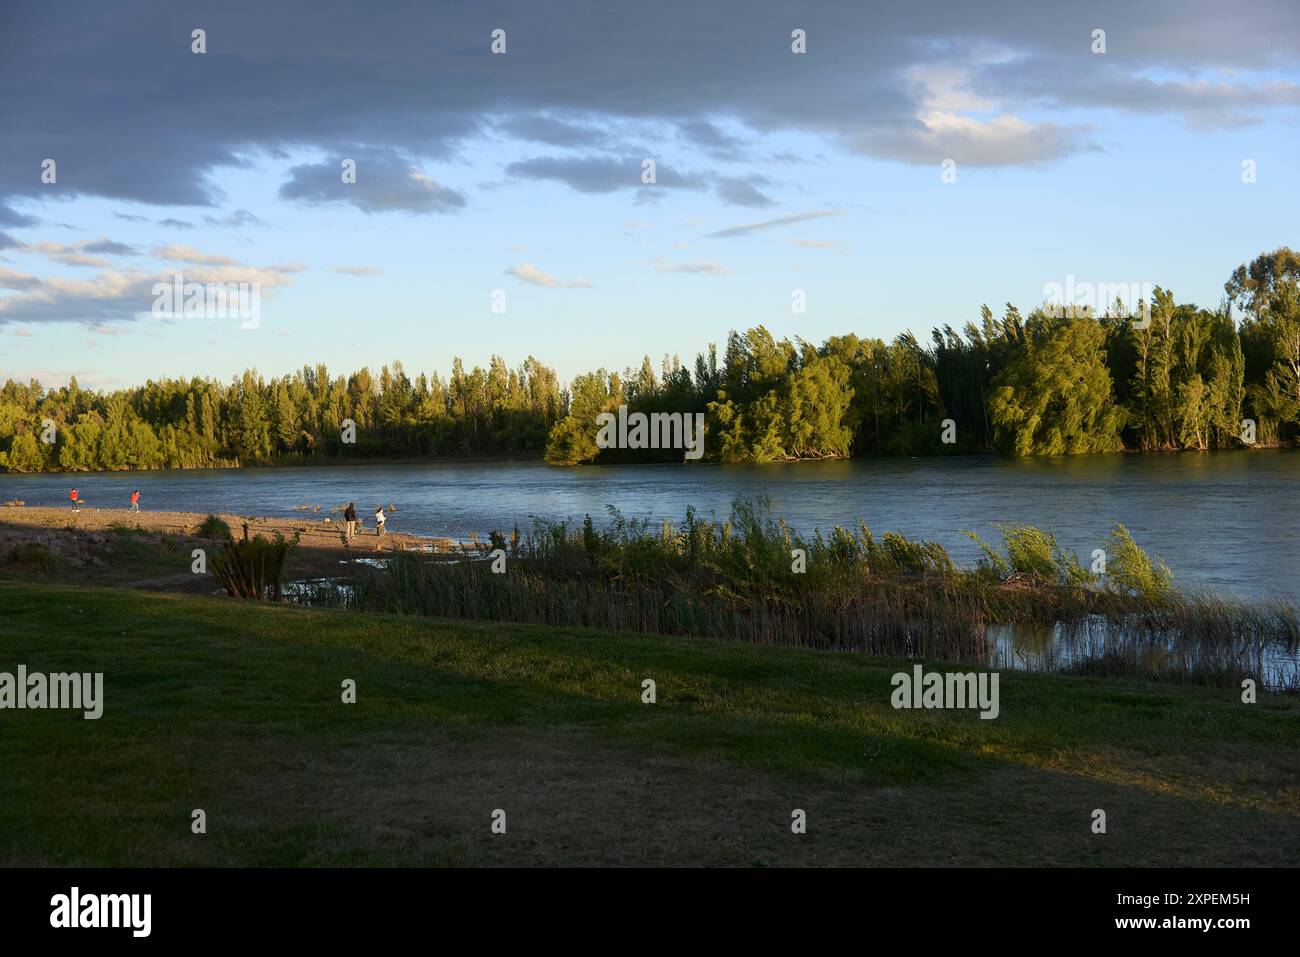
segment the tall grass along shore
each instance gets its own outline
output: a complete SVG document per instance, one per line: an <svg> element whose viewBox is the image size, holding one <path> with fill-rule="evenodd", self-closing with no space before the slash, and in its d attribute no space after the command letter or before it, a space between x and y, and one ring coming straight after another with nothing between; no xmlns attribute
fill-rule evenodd
<svg viewBox="0 0 1300 957"><path fill-rule="evenodd" d="M1142 675L1217 685L1237 684L1247 678L1294 691L1298 686L1295 656L1300 628L1294 608L1277 601L1252 602L1174 587L1171 570L1145 554L1123 525L1116 525L1103 558L1087 565L1058 546L1052 534L1028 525L1001 526L1001 549L971 533L985 556L973 567L957 567L941 545L887 532L878 538L866 524L805 538L763 506L737 502L727 520L704 519L689 509L683 522L654 524L624 517L612 508L609 526L538 521L526 535L494 533L469 559L434 562L419 554L397 553L377 564L350 565L346 575L304 584L295 592L298 602L359 610L693 636L1012 666L1036 655L1036 666L1091 674Z"/></svg>

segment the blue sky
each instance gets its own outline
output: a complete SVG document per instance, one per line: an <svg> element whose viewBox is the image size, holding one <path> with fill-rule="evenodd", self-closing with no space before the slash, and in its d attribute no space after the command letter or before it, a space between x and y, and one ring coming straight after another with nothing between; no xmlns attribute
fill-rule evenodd
<svg viewBox="0 0 1300 957"><path fill-rule="evenodd" d="M764 324L778 336L892 335L978 319L980 304L1036 306L1046 284L1066 281L1160 283L1184 299L1215 307L1230 269L1262 251L1296 242L1300 18L1293 3L1145 5L1010 4L977 18L959 4L819 5L815 17L780 2L611 12L606 4L560 3L543 18L534 5L487 3L437 17L418 4L383 11L326 2L266 13L258 4L87 4L56 20L40 5L16 2L0 18L0 327L0 376L110 387L183 374L227 378L250 366L269 376L323 361L336 373L401 359L409 371L449 371L453 354L481 365L495 352L514 366L532 353L566 378L601 365L616 369L679 352L684 362L732 329ZM177 270L199 281L261 281L261 325L241 330L238 320L152 316L150 284ZM642 158L657 162L659 182L646 188L639 179ZM507 28L507 53L488 52L490 29ZM791 29L807 29L808 53L789 51ZM357 160L357 184L340 182L340 159ZM207 54L190 52L193 26L207 29ZM1092 28L1107 28L1107 53L1090 52ZM40 182L42 159L57 160L57 182ZM806 291L807 313L791 313L794 289ZM941 181L941 162L956 161L956 183ZM1257 182L1241 182L1245 159L1256 161ZM496 289L505 290L506 314L490 311Z"/></svg>

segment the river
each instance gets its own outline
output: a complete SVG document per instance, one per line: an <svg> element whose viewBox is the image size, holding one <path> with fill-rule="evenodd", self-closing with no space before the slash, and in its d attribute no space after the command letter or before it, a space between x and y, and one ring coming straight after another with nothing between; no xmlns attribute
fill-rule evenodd
<svg viewBox="0 0 1300 957"><path fill-rule="evenodd" d="M964 527L996 541L995 523L1027 522L1053 531L1061 545L1088 561L1093 549L1105 547L1112 523L1125 523L1139 544L1168 563L1178 584L1253 597L1278 597L1300 604L1300 450L1167 455L1115 455L1030 459L966 456L733 466L702 464L558 468L535 461L356 465L147 472L0 476L0 500L21 499L29 505L67 505L67 490L74 484L90 507L126 507L131 489L141 490L141 508L293 517L295 505L321 505L322 515L351 500L364 512L379 503L396 505L389 529L464 539L472 532L529 528L533 517L606 520L606 505L616 505L626 516L681 521L688 504L704 515L726 516L731 500L769 498L773 511L804 532L865 520L877 535L890 530L943 543L958 562L974 562L979 552L958 530Z"/></svg>

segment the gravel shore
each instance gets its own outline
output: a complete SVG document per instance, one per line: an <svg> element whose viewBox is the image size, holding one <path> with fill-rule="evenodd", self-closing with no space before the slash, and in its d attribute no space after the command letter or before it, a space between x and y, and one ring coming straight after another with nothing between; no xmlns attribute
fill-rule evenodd
<svg viewBox="0 0 1300 957"><path fill-rule="evenodd" d="M23 506L0 507L0 549L25 541L43 542L48 537L66 538L61 532L70 531L97 533L124 527L159 534L190 537L210 513L114 509L87 507L74 512L71 508L31 508ZM290 518L284 518L217 513L230 527L235 538L243 535L243 526L247 524L249 537L259 534L269 537L278 532L290 538L297 533L301 547L314 550L346 552L341 521L311 514ZM364 515L365 525L353 539L351 551L414 550L442 552L454 550L457 544L450 539L419 536L395 531L393 526L400 524L400 514L389 516L386 533L381 538L376 534L373 516Z"/></svg>

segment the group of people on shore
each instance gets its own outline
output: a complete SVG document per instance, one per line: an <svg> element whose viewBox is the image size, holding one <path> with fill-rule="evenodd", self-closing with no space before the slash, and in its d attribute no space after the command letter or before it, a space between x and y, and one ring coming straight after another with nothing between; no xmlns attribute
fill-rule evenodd
<svg viewBox="0 0 1300 957"><path fill-rule="evenodd" d="M344 544L350 544L357 533L359 526L354 502L349 502L344 511ZM381 540L385 532L386 515L384 507L381 505L376 507L374 515L376 526L376 534Z"/></svg>
<svg viewBox="0 0 1300 957"><path fill-rule="evenodd" d="M344 544L350 544L358 533L360 527L354 502L349 502L344 511ZM378 505L375 510L374 515L376 534L381 541L385 533L386 515L384 505ZM84 500L80 498L79 490L75 487L70 489L69 496L70 504L73 511L79 511ZM133 490L130 496L130 511L139 511L139 502L141 494L139 490Z"/></svg>
<svg viewBox="0 0 1300 957"><path fill-rule="evenodd" d="M73 511L79 511L83 501L79 496L79 490L75 487L70 490L69 494L70 504ZM139 490L133 490L130 496L130 511L139 511L139 501L141 494Z"/></svg>

